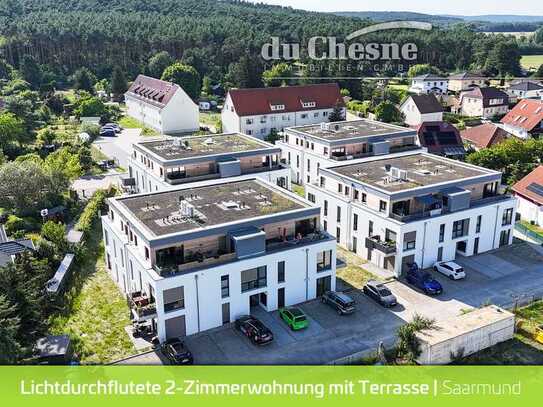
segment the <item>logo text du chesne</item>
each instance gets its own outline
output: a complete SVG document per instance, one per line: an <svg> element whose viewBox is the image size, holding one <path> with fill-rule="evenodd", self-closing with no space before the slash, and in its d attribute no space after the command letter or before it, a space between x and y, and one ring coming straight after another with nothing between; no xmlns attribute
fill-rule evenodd
<svg viewBox="0 0 543 407"><path fill-rule="evenodd" d="M401 60L412 61L417 59L418 48L415 43L400 44L396 43L366 43L354 42L349 44L338 42L336 37L313 36L309 40L307 46L307 53L310 59L317 60L362 60L375 61L380 60L384 61ZM281 43L279 37L271 37L271 41L263 45L261 52L262 58L267 61L274 60L299 60L301 47L299 43ZM350 41L365 34L378 31L397 29L415 29L428 31L432 29L432 24L412 21L398 21L378 24L366 27L347 36L345 40Z"/></svg>

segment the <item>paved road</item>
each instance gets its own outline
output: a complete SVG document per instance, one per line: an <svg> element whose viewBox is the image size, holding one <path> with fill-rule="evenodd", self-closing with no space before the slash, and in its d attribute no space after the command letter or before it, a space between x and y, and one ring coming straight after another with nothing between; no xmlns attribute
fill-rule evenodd
<svg viewBox="0 0 543 407"><path fill-rule="evenodd" d="M479 256L457 260L465 267L468 278L463 281L451 281L439 274L434 273L444 286L444 293L437 297L429 297L400 281L394 281L387 284L399 300L400 304L392 310L385 309L370 300L357 290L349 292L357 304L357 311L354 315L340 317L332 309L316 300L300 305L310 319L310 328L301 332L292 332L281 322L277 311L269 313L257 307L251 311L274 331L275 341L264 347L256 347L230 325L187 337L185 341L195 356L196 364L325 364L354 353L363 351L374 352L381 340L389 347L394 343L396 329L410 319L416 313L440 320L459 315L462 311L491 302L500 305L511 305L518 296L524 299L543 295L543 251L539 252L524 243Z"/></svg>

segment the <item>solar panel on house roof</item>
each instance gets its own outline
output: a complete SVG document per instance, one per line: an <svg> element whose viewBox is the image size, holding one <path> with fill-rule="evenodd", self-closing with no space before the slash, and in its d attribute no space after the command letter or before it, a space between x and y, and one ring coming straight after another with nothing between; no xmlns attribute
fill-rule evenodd
<svg viewBox="0 0 543 407"><path fill-rule="evenodd" d="M538 195L543 197L543 185L536 183L530 183L532 184L528 185L527 190L528 190Z"/></svg>

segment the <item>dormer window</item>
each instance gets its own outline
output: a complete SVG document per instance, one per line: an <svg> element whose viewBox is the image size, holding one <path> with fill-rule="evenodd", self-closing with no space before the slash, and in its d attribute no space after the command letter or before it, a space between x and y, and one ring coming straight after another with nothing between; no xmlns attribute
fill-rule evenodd
<svg viewBox="0 0 543 407"><path fill-rule="evenodd" d="M283 104L271 104L270 106L272 111L280 111L285 110L285 105Z"/></svg>
<svg viewBox="0 0 543 407"><path fill-rule="evenodd" d="M305 108L312 108L316 107L316 102L312 101L302 101L302 107Z"/></svg>

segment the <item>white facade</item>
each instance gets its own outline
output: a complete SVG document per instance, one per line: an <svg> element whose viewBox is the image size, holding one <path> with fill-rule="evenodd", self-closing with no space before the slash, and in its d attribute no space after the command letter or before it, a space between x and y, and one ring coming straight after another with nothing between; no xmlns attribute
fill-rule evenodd
<svg viewBox="0 0 543 407"><path fill-rule="evenodd" d="M443 111L425 113L421 113L417 106L411 97L409 98L401 105L400 110L403 114L405 118L404 121L407 125L412 126L417 126L424 122L434 122L443 120Z"/></svg>
<svg viewBox="0 0 543 407"><path fill-rule="evenodd" d="M177 134L195 132L199 130L199 107L179 86L167 104L165 105L153 103L129 92L125 93L125 99L127 110L127 115L137 120L163 134Z"/></svg>
<svg viewBox="0 0 543 407"><path fill-rule="evenodd" d="M154 306L150 314L139 318L153 320L159 340L193 334L233 322L238 316L251 314L251 307L256 306L268 311L314 299L324 291L335 290L336 251L335 240L324 233L320 239L309 238L297 244L284 244L278 247L266 245L265 252L242 254L236 249L231 253L208 259L203 263L185 263L181 272L163 274L158 271L158 252L179 245L199 247L218 237L211 230L197 231L199 237L192 240L182 234L167 236L168 243L153 236L128 213L114 198L110 203L110 214L102 217L107 270L122 292L129 297L135 292L143 292L147 298L151 298ZM282 223L288 229L288 224L318 217L318 209L308 206L297 213L281 214ZM264 219L254 220L267 236L276 232L277 218L269 214L269 225ZM259 283L255 287L243 277L259 268ZM236 224L223 224L230 229L245 228L247 221ZM273 189L291 199L300 200L294 195L269 185ZM139 314L133 309L134 317L138 318ZM179 297L171 298L174 292ZM194 189L186 189L188 194Z"/></svg>
<svg viewBox="0 0 543 407"><path fill-rule="evenodd" d="M314 200L316 205L321 207L321 218L323 229L337 238L339 245L380 267L393 272L400 277L407 262L415 262L422 268L430 267L437 261L447 261L454 260L458 253L468 256L494 249L512 242L513 234L512 229L515 217L516 198L508 196L500 196L483 199L483 190L486 184L494 184L498 181L483 177L480 181L463 187L470 192L470 203L467 208L456 211L442 209L429 211L419 216L394 216L392 208L396 200L393 193L388 193L368 187L363 181L359 183L350 178L337 177L333 167L321 171L319 184L306 185L306 194L310 200ZM438 185L433 192L439 197L439 191L446 189L448 185ZM382 241L375 244L369 240L377 235ZM393 248L382 245L386 241L394 241ZM461 232L452 230L459 225L465 225ZM439 157L446 163L455 161ZM401 157L400 154L389 157ZM405 156L413 154L405 152Z"/></svg>
<svg viewBox="0 0 543 407"><path fill-rule="evenodd" d="M525 198L517 193L516 195L518 204L517 207L517 211L520 215L521 219L534 224L541 226L543 226L543 205L540 205L533 201Z"/></svg>
<svg viewBox="0 0 543 407"><path fill-rule="evenodd" d="M410 93L421 94L428 94L432 93L439 94L446 94L448 89L448 80L444 78L432 77L426 78L423 76L413 78L409 90Z"/></svg>
<svg viewBox="0 0 543 407"><path fill-rule="evenodd" d="M333 108L325 109L306 110L294 112L281 112L270 114L242 116L238 116L231 99L228 94L221 113L222 127L224 132L237 132L250 135L258 138L263 139L273 131L282 132L285 128L290 127L316 124L328 121L328 116L333 112Z"/></svg>

